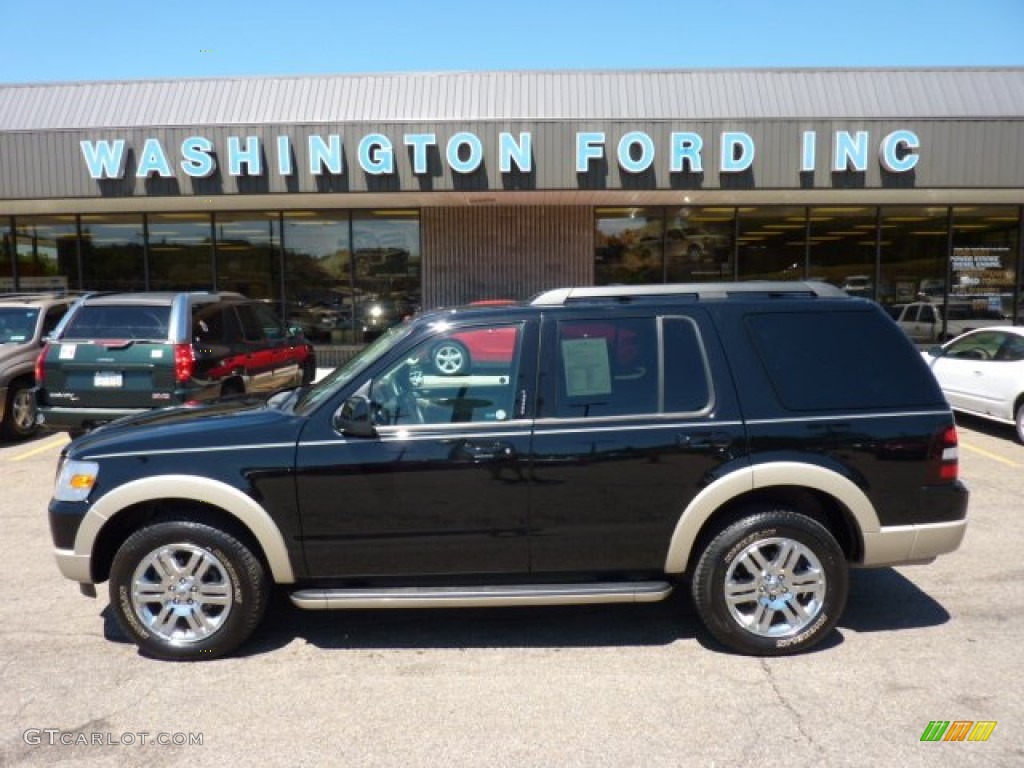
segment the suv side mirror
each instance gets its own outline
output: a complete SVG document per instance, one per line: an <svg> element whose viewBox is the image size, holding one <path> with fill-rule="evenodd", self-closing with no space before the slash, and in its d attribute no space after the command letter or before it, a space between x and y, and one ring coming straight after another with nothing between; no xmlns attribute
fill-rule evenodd
<svg viewBox="0 0 1024 768"><path fill-rule="evenodd" d="M336 413L333 420L333 425L336 430L344 434L357 437L375 437L377 433L373 423L370 402L363 396L356 395L347 399Z"/></svg>
<svg viewBox="0 0 1024 768"><path fill-rule="evenodd" d="M929 347L927 351L928 355L932 357L940 357L943 352L943 347L940 345L934 345Z"/></svg>

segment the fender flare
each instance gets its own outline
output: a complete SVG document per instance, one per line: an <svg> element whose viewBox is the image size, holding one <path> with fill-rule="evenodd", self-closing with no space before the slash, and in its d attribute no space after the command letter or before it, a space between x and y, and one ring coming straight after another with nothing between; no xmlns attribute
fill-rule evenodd
<svg viewBox="0 0 1024 768"><path fill-rule="evenodd" d="M821 491L837 499L851 514L862 537L877 533L881 529L877 514L866 494L849 479L831 469L799 462L771 462L745 467L718 479L705 488L693 499L680 516L672 535L665 563L665 573L677 574L683 572L690 557L694 543L706 522L721 508L734 499L751 491L776 486L799 486ZM799 478L799 482L794 484L794 478Z"/></svg>
<svg viewBox="0 0 1024 768"><path fill-rule="evenodd" d="M240 490L217 480L191 475L158 475L132 481L114 489L97 500L84 517L76 535L74 546L74 559L89 559L104 526L124 509L139 503L171 498L192 500L214 505L230 514L251 532L263 550L275 582L280 583L295 583L295 576L283 536L274 521L262 506Z"/></svg>

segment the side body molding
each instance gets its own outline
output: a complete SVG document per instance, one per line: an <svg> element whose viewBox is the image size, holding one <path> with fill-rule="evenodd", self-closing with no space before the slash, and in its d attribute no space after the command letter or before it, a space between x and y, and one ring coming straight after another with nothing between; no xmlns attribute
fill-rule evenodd
<svg viewBox="0 0 1024 768"><path fill-rule="evenodd" d="M132 505L147 501L171 498L186 499L212 504L226 511L242 523L257 539L265 554L275 583L295 583L295 577L282 534L268 513L254 500L234 487L209 478L186 475L162 475L135 480L117 488L98 499L83 519L75 539L74 556L77 560L90 558L95 543L104 525L121 510Z"/></svg>
<svg viewBox="0 0 1024 768"><path fill-rule="evenodd" d="M672 535L665 565L665 573L682 573L685 569L694 543L702 527L716 511L733 499L751 491L768 487L794 484L794 478L798 477L800 486L819 490L834 497L850 511L862 536L866 538L879 532L880 524L873 506L863 491L848 479L830 469L798 462L773 462L753 466L738 470L716 480L698 494L683 512Z"/></svg>

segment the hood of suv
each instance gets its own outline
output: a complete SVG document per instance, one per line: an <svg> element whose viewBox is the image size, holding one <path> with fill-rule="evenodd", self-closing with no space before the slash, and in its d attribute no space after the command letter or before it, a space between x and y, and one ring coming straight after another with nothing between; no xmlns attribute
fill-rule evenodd
<svg viewBox="0 0 1024 768"><path fill-rule="evenodd" d="M214 403L163 408L120 419L100 427L73 441L67 449L68 455L76 457L106 453L144 451L148 448L164 453L180 447L200 448L204 445L221 449L236 444L240 446L266 440L268 435L276 435L274 442L297 440L299 421L291 412L267 405L265 398L225 398Z"/></svg>

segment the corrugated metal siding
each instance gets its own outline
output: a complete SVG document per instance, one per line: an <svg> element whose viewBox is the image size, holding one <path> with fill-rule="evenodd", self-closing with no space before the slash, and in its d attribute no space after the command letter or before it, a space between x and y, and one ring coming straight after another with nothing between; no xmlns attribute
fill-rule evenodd
<svg viewBox="0 0 1024 768"><path fill-rule="evenodd" d="M322 76L0 85L0 131L17 131L265 123L295 123L399 121L610 119L654 120L675 119L1000 118L1024 116L1024 68L989 69L644 71L626 72L513 72Z"/></svg>
<svg viewBox="0 0 1024 768"><path fill-rule="evenodd" d="M586 207L502 207L430 208L422 210L421 227L423 246L423 303L425 308L463 304L471 301L492 298L525 299L542 290L567 285L591 284L593 280L593 229L592 210Z"/></svg>

